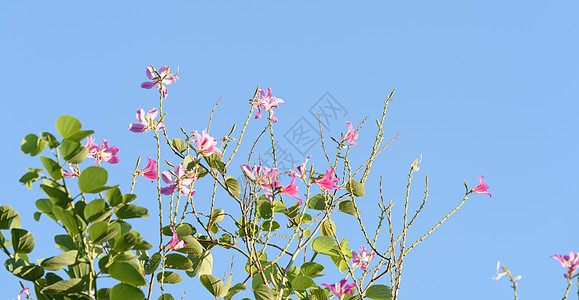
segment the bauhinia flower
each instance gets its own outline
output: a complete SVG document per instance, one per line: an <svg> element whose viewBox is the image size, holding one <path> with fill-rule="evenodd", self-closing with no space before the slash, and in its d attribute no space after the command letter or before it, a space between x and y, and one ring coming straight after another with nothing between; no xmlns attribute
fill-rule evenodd
<svg viewBox="0 0 579 300"><path fill-rule="evenodd" d="M315 181L318 185L322 191L327 191L328 193L331 189L335 189L340 190L340 186L334 184L339 181L339 178L334 178L333 175L333 170L334 172L333 166L330 170L326 169L326 172L322 179L318 179Z"/></svg>
<svg viewBox="0 0 579 300"><path fill-rule="evenodd" d="M484 177L482 174L481 177L477 178L479 179L479 185L472 190L472 192L478 193L481 194L486 194L490 196L492 199L492 195L487 192L487 191L489 187L486 183L482 182L484 181Z"/></svg>
<svg viewBox="0 0 579 300"><path fill-rule="evenodd" d="M352 250L352 269L356 269L359 265L362 271L364 271L367 269L367 263L368 265L370 261L375 255L374 251L369 254L367 252L366 247L362 245L359 249L359 254Z"/></svg>
<svg viewBox="0 0 579 300"><path fill-rule="evenodd" d="M501 277L505 276L510 277L513 282L522 278L522 276L518 275L520 276L512 277L512 276L509 269L508 269L504 266L502 266L502 268L503 272L499 273L500 263L500 261L497 262L496 276L492 276L491 279L495 280L499 280Z"/></svg>
<svg viewBox="0 0 579 300"><path fill-rule="evenodd" d="M255 120L261 118L261 109L265 109L271 113L270 118L273 123L277 123L278 119L273 116L274 114L273 108L278 108L278 104L286 104L282 99L272 96L272 90L268 87L266 93L263 89L259 89L256 97L250 101L254 108L258 110L255 116Z"/></svg>
<svg viewBox="0 0 579 300"><path fill-rule="evenodd" d="M30 288L23 288L25 289L21 290L17 297L17 300L21 300L22 298L22 296L27 295L25 296L30 296L29 291L32 289Z"/></svg>
<svg viewBox="0 0 579 300"><path fill-rule="evenodd" d="M305 171L306 171L305 167L307 163L311 157L312 156L308 156L305 161L301 165L297 167L297 170L299 174L302 179L305 179L305 175L306 175Z"/></svg>
<svg viewBox="0 0 579 300"><path fill-rule="evenodd" d="M159 131L165 128L163 124L160 120L155 122L154 120L158 115L158 108L154 108L145 114L144 109L138 109L136 115L137 120L142 124L133 123L129 125L129 131L137 133L143 133L152 130Z"/></svg>
<svg viewBox="0 0 579 300"><path fill-rule="evenodd" d="M347 141L354 145L359 146L359 144L353 141L356 140L358 138L358 134L354 129L351 122L347 121L346 124L347 124L348 130L346 134L342 139L343 141Z"/></svg>
<svg viewBox="0 0 579 300"><path fill-rule="evenodd" d="M148 163L146 167L142 170L137 170L137 175L141 175L151 180L151 182L152 182L158 178L157 172L156 169L156 164L157 162L149 157L148 158Z"/></svg>
<svg viewBox="0 0 579 300"><path fill-rule="evenodd" d="M302 205L302 201L299 197L299 193L297 185L295 184L295 180L296 176L294 171L290 171L290 175L292 178L291 182L286 186L281 187L281 193L296 198L299 202L300 205Z"/></svg>
<svg viewBox="0 0 579 300"><path fill-rule="evenodd" d="M150 89L156 87L161 95L162 95L163 99L167 97L168 91L166 86L175 82L179 78L174 74L169 74L170 66L163 66L158 72L151 64L151 67L147 67L146 72L146 76L153 81L143 82L141 85L142 88Z"/></svg>
<svg viewBox="0 0 579 300"><path fill-rule="evenodd" d="M117 155L119 150L116 146L110 147L108 141L105 139L103 139L102 147L100 147L95 143L93 138L89 135L87 138L87 144L85 145L89 151L88 157L95 158L95 164L105 161L112 164L116 164L120 161Z"/></svg>
<svg viewBox="0 0 579 300"><path fill-rule="evenodd" d="M70 178L79 177L80 175L80 171L77 165L70 163L69 164L69 171L63 169L62 172L64 177L66 178Z"/></svg>
<svg viewBox="0 0 579 300"><path fill-rule="evenodd" d="M170 227L171 230L173 234L171 239L168 245L168 248L172 250L176 250L184 248L187 246L187 242L186 242L183 240L179 240L179 238L174 228L172 227Z"/></svg>
<svg viewBox="0 0 579 300"><path fill-rule="evenodd" d="M196 131L191 132L196 139L195 142L197 146L197 151L205 155L208 155L212 153L218 153L222 157L222 153L220 149L216 147L217 143L216 139L210 136L209 135L206 130L203 130L201 135Z"/></svg>
<svg viewBox="0 0 579 300"><path fill-rule="evenodd" d="M247 165L242 165L241 167L247 177L254 182L259 185L264 189L271 191L277 187L281 186L281 183L277 179L278 169L274 168L263 167L255 164L253 169Z"/></svg>
<svg viewBox="0 0 579 300"><path fill-rule="evenodd" d="M346 284L347 280L348 279L343 279L338 282L334 284L330 285L326 283L322 283L324 286L331 290L333 294L337 296L340 300L342 300L345 294L348 293L353 296L353 292L352 289L357 286L353 283Z"/></svg>
<svg viewBox="0 0 579 300"><path fill-rule="evenodd" d="M190 189L190 185L196 180L195 173L192 171L187 171L182 165L178 165L174 171L176 178L173 178L173 175L169 171L165 171L161 173L161 177L164 182L171 186L161 188L161 194L166 195L170 195L175 192L176 189L179 188L181 193L186 196L190 195L195 195L197 191Z"/></svg>
<svg viewBox="0 0 579 300"><path fill-rule="evenodd" d="M563 276L567 278L568 278L576 271L579 266L579 253L576 253L571 251L570 250L569 255L559 255L559 254L551 256L553 258L560 262L561 265L565 268L567 268L567 273Z"/></svg>

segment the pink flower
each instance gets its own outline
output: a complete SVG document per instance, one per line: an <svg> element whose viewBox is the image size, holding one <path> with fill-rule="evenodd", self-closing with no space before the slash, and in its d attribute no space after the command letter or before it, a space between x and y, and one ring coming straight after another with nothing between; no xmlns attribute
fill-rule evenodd
<svg viewBox="0 0 579 300"><path fill-rule="evenodd" d="M308 156L305 161L301 165L297 167L297 170L300 175L301 178L304 179L306 174L305 171L305 167L307 163L311 157L312 156Z"/></svg>
<svg viewBox="0 0 579 300"><path fill-rule="evenodd" d="M170 66L162 66L158 73L152 65L151 67L147 67L146 72L146 76L153 81L147 82L143 82L141 85L142 88L150 89L156 87L164 99L166 98L168 93L166 86L174 82L179 78L174 74L169 74L169 70Z"/></svg>
<svg viewBox="0 0 579 300"><path fill-rule="evenodd" d="M278 169L274 168L261 167L255 164L253 169L247 165L242 165L241 167L247 177L263 188L269 191L274 191L272 190L281 186L281 184L277 178L278 173Z"/></svg>
<svg viewBox="0 0 579 300"><path fill-rule="evenodd" d="M270 117L272 122L275 123L278 121L273 115L274 113L273 108L278 108L278 104L286 104L282 99L278 98L272 96L272 90L268 86L267 90L267 94L264 90L259 89L256 98L251 100L250 101L254 108L258 110L255 116L255 120L261 118L261 109L263 108L271 113Z"/></svg>
<svg viewBox="0 0 579 300"><path fill-rule="evenodd" d="M472 190L473 192L481 194L486 194L490 196L492 199L492 195L488 193L487 192L487 191L489 187L486 183L482 182L484 181L484 177L482 174L481 177L477 178L479 179L479 185Z"/></svg>
<svg viewBox="0 0 579 300"><path fill-rule="evenodd" d="M352 250L352 268L355 269L359 266L363 272L367 269L367 265L370 261L375 255L372 251L369 255L367 252L366 247L362 245L361 247L360 245L359 254Z"/></svg>
<svg viewBox="0 0 579 300"><path fill-rule="evenodd" d="M157 117L158 113L157 108L153 108L145 115L144 109L138 109L136 115L137 119L141 124L131 123L128 129L132 132L139 133L143 133L148 131L152 129L156 131L163 130L164 126L160 121L154 122L153 120Z"/></svg>
<svg viewBox="0 0 579 300"><path fill-rule="evenodd" d="M32 289L30 288L23 288L25 289L21 290L17 297L17 300L21 300L24 295L26 294L26 296L30 296L29 291Z"/></svg>
<svg viewBox="0 0 579 300"><path fill-rule="evenodd" d="M70 178L79 177L80 175L80 171L77 165L70 163L69 164L69 168L70 172L66 170L62 170L63 176L66 178Z"/></svg>
<svg viewBox="0 0 579 300"><path fill-rule="evenodd" d="M172 174L168 171L161 172L161 177L164 182L171 186L161 188L161 194L166 195L171 195L179 187L181 194L186 196L190 195L195 195L196 191L189 188L191 184L195 181L195 173L191 171L187 172L183 165L178 165L174 171L176 178L174 179Z"/></svg>
<svg viewBox="0 0 579 300"><path fill-rule="evenodd" d="M575 253L571 251L570 250L569 255L564 256L559 254L551 256L553 258L560 262L562 266L568 270L567 274L564 275L564 277L569 278L572 274L579 266L579 253Z"/></svg>
<svg viewBox="0 0 579 300"><path fill-rule="evenodd" d="M144 176L146 178L150 179L151 181L152 182L158 178L156 168L156 164L157 162L149 157L148 158L148 163L146 167L142 170L137 170L137 174L140 175Z"/></svg>
<svg viewBox="0 0 579 300"><path fill-rule="evenodd" d="M353 296L353 292L352 289L357 286L353 283L346 284L347 280L348 279L343 279L338 282L334 284L330 285L326 283L322 283L322 286L323 285L332 291L340 300L343 299L344 295L348 293Z"/></svg>
<svg viewBox="0 0 579 300"><path fill-rule="evenodd" d="M358 134L354 129L351 122L347 121L346 123L348 128L348 130L346 134L343 138L342 140L345 141L349 141L351 145L352 144L359 146L359 144L353 141L356 140L358 138Z"/></svg>
<svg viewBox="0 0 579 300"><path fill-rule="evenodd" d="M340 190L339 186L335 185L335 183L339 181L339 178L334 178L333 175L333 166L330 170L326 169L326 173L322 178L315 181L319 186L322 191L328 191L328 193L331 189L335 189Z"/></svg>
<svg viewBox="0 0 579 300"><path fill-rule="evenodd" d="M181 249L187 246L187 242L186 242L183 240L179 240L179 238L176 232L173 227L170 227L171 230L173 234L171 239L168 245L168 248L172 250L176 250Z"/></svg>
<svg viewBox="0 0 579 300"><path fill-rule="evenodd" d="M100 147L95 143L93 138L89 135L87 138L87 144L85 145L89 151L88 157L95 158L95 164L105 161L112 164L117 164L120 160L116 155L119 151L116 146L110 147L108 141L105 139L103 139L102 147Z"/></svg>
<svg viewBox="0 0 579 300"><path fill-rule="evenodd" d="M297 185L294 183L295 181L296 176L294 171L290 171L290 175L292 178L291 182L286 186L281 187L281 193L282 193L295 198L298 200L300 205L302 205L302 201L299 197L299 193Z"/></svg>
<svg viewBox="0 0 579 300"><path fill-rule="evenodd" d="M221 156L223 155L222 154L221 150L216 147L217 142L215 138L209 136L206 130L204 130L201 135L196 131L191 132L196 139L195 141L197 146L197 150L203 154L206 155L213 153L217 153Z"/></svg>

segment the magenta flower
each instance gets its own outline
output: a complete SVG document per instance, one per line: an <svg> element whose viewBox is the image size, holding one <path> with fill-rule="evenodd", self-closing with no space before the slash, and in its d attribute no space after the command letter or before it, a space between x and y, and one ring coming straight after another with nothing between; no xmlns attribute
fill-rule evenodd
<svg viewBox="0 0 579 300"><path fill-rule="evenodd" d="M350 144L355 144L353 145L359 146L359 144L353 141L356 140L358 138L358 134L354 129L351 122L347 121L346 123L348 128L348 130L346 134L343 138L343 139L341 140L350 142Z"/></svg>
<svg viewBox="0 0 579 300"><path fill-rule="evenodd" d="M171 239L168 245L168 248L172 250L176 250L181 249L187 246L187 242L186 242L183 240L179 240L179 238L176 232L173 227L170 227L171 230L173 234Z"/></svg>
<svg viewBox="0 0 579 300"><path fill-rule="evenodd" d="M375 255L374 251L369 254L367 252L366 247L362 245L361 247L360 245L359 254L352 250L352 268L355 269L359 266L363 272L367 269L367 263L368 265L370 261Z"/></svg>
<svg viewBox="0 0 579 300"><path fill-rule="evenodd" d="M116 146L110 147L108 141L105 139L103 139L102 147L100 147L95 143L93 138L89 135L87 138L87 144L85 145L89 151L88 157L94 158L96 164L101 163L99 162L105 161L112 164L117 164L120 160L116 155L119 151Z"/></svg>
<svg viewBox="0 0 579 300"><path fill-rule="evenodd" d="M257 95L255 99L250 101L254 108L258 110L255 116L255 120L261 118L261 109L264 109L270 112L271 114L270 118L273 123L277 123L278 119L273 116L274 114L273 108L278 108L278 104L286 104L282 99L272 96L272 90L268 87L266 92L263 90L259 89Z"/></svg>
<svg viewBox="0 0 579 300"><path fill-rule="evenodd" d="M80 171L77 165L70 163L69 164L69 170L71 171L63 170L62 169L63 176L66 178L70 178L79 177L80 175Z"/></svg>
<svg viewBox="0 0 579 300"><path fill-rule="evenodd" d="M157 162L149 157L148 158L148 163L146 167L142 170L137 170L137 175L141 175L151 180L151 182L152 182L158 178L157 172L156 169L156 164Z"/></svg>
<svg viewBox="0 0 579 300"><path fill-rule="evenodd" d="M209 135L205 129L200 136L196 130L191 132L196 139L195 141L196 143L198 152L199 152L205 155L208 155L212 153L218 153L222 157L222 153L220 149L216 147L217 143L216 139L210 136Z"/></svg>
<svg viewBox="0 0 579 300"><path fill-rule="evenodd" d="M322 178L315 181L319 186L322 191L327 191L328 193L331 189L335 189L340 190L340 186L334 184L339 181L339 178L334 178L333 175L333 170L334 172L333 166L330 170L326 169L326 173Z"/></svg>
<svg viewBox="0 0 579 300"><path fill-rule="evenodd" d="M150 89L156 87L161 95L162 95L163 99L167 97L168 91L166 86L175 82L179 78L174 74L169 74L170 66L162 66L158 73L151 64L151 67L147 67L146 72L146 76L153 81L147 82L143 82L141 85L142 88Z"/></svg>
<svg viewBox="0 0 579 300"><path fill-rule="evenodd" d="M340 300L343 299L344 295L348 293L353 296L353 292L352 289L357 286L353 283L346 284L347 280L348 279L343 279L338 282L334 284L330 285L326 283L322 283L322 286L323 285L332 291Z"/></svg>
<svg viewBox="0 0 579 300"><path fill-rule="evenodd" d="M492 199L492 195L487 192L487 191L489 187L486 183L482 182L484 181L484 177L482 174L481 177L477 178L479 179L479 185L472 190L472 192L478 193L481 194L486 194L490 196Z"/></svg>
<svg viewBox="0 0 579 300"><path fill-rule="evenodd" d="M29 291L32 289L30 288L23 288L25 289L21 290L17 297L17 300L21 300L22 298L22 296L27 295L25 296L30 296Z"/></svg>
<svg viewBox="0 0 579 300"><path fill-rule="evenodd" d="M278 169L274 168L261 167L255 164L253 169L247 165L242 165L241 167L244 172L249 179L253 181L264 189L268 191L272 191L276 188L281 187L281 183L277 179L278 173Z"/></svg>
<svg viewBox="0 0 579 300"><path fill-rule="evenodd" d="M136 115L137 120L142 124L131 123L128 129L132 132L139 133L143 133L148 131L151 129L157 131L161 130L165 128L160 120L156 122L154 120L158 114L158 108L153 108L145 115L144 109L138 109Z"/></svg>
<svg viewBox="0 0 579 300"><path fill-rule="evenodd" d="M168 171L161 172L161 177L164 182L171 186L161 188L161 194L166 195L171 195L179 187L181 194L187 196L196 194L195 190L190 189L190 185L196 180L194 171L187 171L182 165L178 165L174 171L176 178L174 179L172 174Z"/></svg>
<svg viewBox="0 0 579 300"><path fill-rule="evenodd" d="M561 265L568 270L567 274L564 275L564 277L569 278L572 274L579 266L579 253L575 253L571 251L570 250L569 255L564 256L559 254L551 256L553 258L560 262Z"/></svg>
<svg viewBox="0 0 579 300"><path fill-rule="evenodd" d="M301 165L297 167L297 170L300 175L301 178L304 179L306 174L305 171L306 171L305 167L307 163L311 157L312 156L308 156L305 161Z"/></svg>
<svg viewBox="0 0 579 300"><path fill-rule="evenodd" d="M291 182L286 186L283 186L280 191L282 193L295 198L298 200L300 205L302 205L302 201L299 197L299 193L297 185L294 183L295 181L296 176L294 171L290 171L290 175L292 178Z"/></svg>

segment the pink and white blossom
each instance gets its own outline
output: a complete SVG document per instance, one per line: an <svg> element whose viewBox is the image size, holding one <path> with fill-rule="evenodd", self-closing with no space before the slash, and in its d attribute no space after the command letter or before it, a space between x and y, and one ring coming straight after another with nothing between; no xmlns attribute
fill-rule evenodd
<svg viewBox="0 0 579 300"><path fill-rule="evenodd" d="M144 109L138 109L136 115L137 120L141 124L133 123L129 125L129 131L137 133L143 133L152 130L159 131L165 128L162 122L158 121L155 122L154 120L158 115L158 108L154 108L145 114Z"/></svg>
<svg viewBox="0 0 579 300"><path fill-rule="evenodd" d="M359 146L359 144L353 141L356 140L358 138L358 134L354 129L351 122L347 121L346 123L348 128L348 130L346 134L343 138L343 141L347 141L354 145Z"/></svg>
<svg viewBox="0 0 579 300"><path fill-rule="evenodd" d="M195 138L195 142L197 147L197 151L205 155L208 155L212 153L218 153L222 157L222 153L220 149L216 147L217 143L216 139L212 137L208 134L206 130L203 130L201 136L197 131L193 131L191 132Z"/></svg>
<svg viewBox="0 0 579 300"><path fill-rule="evenodd" d="M343 279L338 282L334 284L330 285L326 283L321 284L331 290L333 294L337 296L340 300L342 300L345 294L347 293L351 295L353 295L353 291L352 289L357 286L353 283L346 284L347 280L348 279Z"/></svg>
<svg viewBox="0 0 579 300"><path fill-rule="evenodd" d="M17 297L17 300L21 300L22 298L22 296L27 295L25 296L30 296L29 291L32 289L30 288L23 288L25 289L21 290Z"/></svg>
<svg viewBox="0 0 579 300"><path fill-rule="evenodd" d="M170 66L165 65L159 69L158 73L153 66L147 67L146 72L146 76L153 81L142 82L141 86L142 88L149 89L156 87L161 95L162 95L163 99L167 97L168 91L166 86L175 82L179 78L174 74L169 74Z"/></svg>
<svg viewBox="0 0 579 300"><path fill-rule="evenodd" d="M364 271L367 269L367 265L372 259L375 255L375 253L374 252L368 253L365 246L361 245L359 249L359 253L356 253L356 251L352 251L352 268L355 269L359 266L362 271Z"/></svg>
<svg viewBox="0 0 579 300"><path fill-rule="evenodd" d="M157 162L149 157L148 158L148 162L146 167L142 170L137 170L137 174L151 180L151 182L152 182L158 178L156 167Z"/></svg>
<svg viewBox="0 0 579 300"><path fill-rule="evenodd" d="M69 171L63 169L62 172L64 177L66 178L70 178L79 177L80 175L80 171L77 165L70 163L69 164Z"/></svg>
<svg viewBox="0 0 579 300"><path fill-rule="evenodd" d="M105 161L112 164L116 164L120 161L117 155L119 150L116 146L110 147L108 142L105 138L100 148L94 141L93 137L90 134L87 138L87 144L85 145L89 151L88 157L94 158L96 164L101 163L99 162Z"/></svg>
<svg viewBox="0 0 579 300"><path fill-rule="evenodd" d="M261 109L265 109L265 110L270 112L270 118L273 123L277 123L278 119L274 117L274 113L273 108L278 108L279 103L284 104L286 103L282 99L272 96L272 90L268 86L267 92L261 89L259 89L255 99L250 100L250 101L254 108L258 110L255 115L255 119L261 118Z"/></svg>
<svg viewBox="0 0 579 300"><path fill-rule="evenodd" d="M490 196L492 199L492 195L487 192L487 191L489 187L486 183L482 182L484 181L484 177L482 174L481 177L477 178L479 179L479 185L472 190L473 192L481 194L486 194Z"/></svg>
<svg viewBox="0 0 579 300"><path fill-rule="evenodd" d="M299 198L299 191L297 186L295 182L296 175L294 171L290 171L290 176L292 177L291 181L287 186L283 186L280 190L282 194L285 194L298 200L300 205L302 205L302 199Z"/></svg>
<svg viewBox="0 0 579 300"><path fill-rule="evenodd" d="M174 228L172 227L170 227L171 230L173 234L171 239L168 245L168 248L172 250L176 250L184 248L187 246L187 242L186 242L183 240L179 240L179 238Z"/></svg>
<svg viewBox="0 0 579 300"><path fill-rule="evenodd" d="M557 259L555 260L559 261L562 266L567 269L567 273L563 276L567 278L568 278L576 271L579 266L579 253L576 253L571 251L570 250L569 255L559 255L559 254L551 256L551 257Z"/></svg>
<svg viewBox="0 0 579 300"><path fill-rule="evenodd" d="M305 168L307 163L311 157L312 156L308 156L304 162L299 166L297 167L297 171L302 179L305 179L306 171L306 169Z"/></svg>
<svg viewBox="0 0 579 300"><path fill-rule="evenodd" d="M161 194L166 195L170 195L176 191L178 187L182 195L188 196L196 194L196 190L190 189L191 184L195 181L196 177L194 171L187 171L182 165L178 165L174 171L176 178L168 171L161 172L161 177L163 181L169 185L169 186L161 188Z"/></svg>
<svg viewBox="0 0 579 300"><path fill-rule="evenodd" d="M333 173L334 171L333 166L330 170L326 169L326 173L325 174L322 178L315 181L318 185L322 191L324 191L328 192L332 189L335 189L340 190L340 187L334 183L339 182L339 178L337 178L333 177Z"/></svg>

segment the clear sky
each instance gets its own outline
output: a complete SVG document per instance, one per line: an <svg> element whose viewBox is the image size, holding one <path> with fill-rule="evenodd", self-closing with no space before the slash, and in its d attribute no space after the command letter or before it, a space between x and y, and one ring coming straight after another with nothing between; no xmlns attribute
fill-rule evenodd
<svg viewBox="0 0 579 300"><path fill-rule="evenodd" d="M375 220L378 175L383 174L386 200L393 199L401 209L409 165L422 154L421 170L415 175L411 211L420 203L426 173L430 180L430 200L409 237L414 240L460 202L464 191L463 180L473 187L478 183L477 176L484 174L494 198L473 194L463 208L405 259L400 299L509 299L513 296L507 281L491 281L498 259L520 276L519 293L520 299L558 299L565 290L564 270L550 255L579 250L575 227L579 200L575 190L578 180L577 89L579 77L577 1L439 1L197 1L150 2L146 1L87 2L69 1L11 1L3 4L0 26L2 33L2 65L4 142L1 179L4 192L0 204L10 204L22 214L22 226L32 231L37 242L31 260L57 254L52 237L59 229L45 215L39 222L33 221L34 201L42 196L38 190L30 191L18 181L25 167L41 167L37 159L20 154L20 143L25 134L55 131L54 120L64 113L80 118L84 128L95 130L98 142L104 137L119 148L120 165L108 166L111 181L127 193L136 156L155 154L151 137L127 131L138 107L147 110L157 105L157 93L139 88L149 64L180 66L179 81L171 86L165 105L169 134L178 138L180 124L187 130L204 130L213 104L223 97L211 129L214 136L226 135L233 122L244 122L255 86L272 87L275 95L287 101L275 113L280 121L275 126L281 146L300 161L310 154L318 172L327 168L318 149L305 150L282 136L301 118L315 124L310 112L320 99L329 95L344 108L329 123L327 134L336 137L346 129L345 120L356 124L370 116L360 133L359 146L351 150L355 161L362 161L369 151L384 99L392 89L397 89L387 117L387 137L400 136L379 159L361 205L365 217ZM1 299L15 298L20 288L15 277L1 270ZM154 216L154 189L143 179L137 184L138 204L149 207ZM154 237L154 218L136 223L137 229ZM185 278L189 288L187 300L200 288L197 279ZM339 234L361 243L360 232L343 230ZM262 130L266 120L253 120L249 129ZM229 267L229 260L214 270L219 278ZM323 273L339 279L340 273L329 265ZM265 153L266 143L257 150ZM195 200L203 204L203 194ZM344 227L352 220L344 217Z"/></svg>

